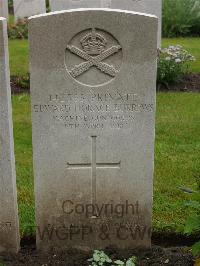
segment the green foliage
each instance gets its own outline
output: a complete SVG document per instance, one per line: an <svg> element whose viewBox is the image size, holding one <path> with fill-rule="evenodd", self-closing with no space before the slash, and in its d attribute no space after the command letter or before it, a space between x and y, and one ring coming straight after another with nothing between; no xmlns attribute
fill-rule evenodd
<svg viewBox="0 0 200 266"><path fill-rule="evenodd" d="M8 0L8 3L9 11L12 11L13 9L13 0Z"/></svg>
<svg viewBox="0 0 200 266"><path fill-rule="evenodd" d="M185 228L185 233L189 234L196 233L200 232L200 217L198 214L197 216L193 216L188 218Z"/></svg>
<svg viewBox="0 0 200 266"><path fill-rule="evenodd" d="M112 260L102 251L95 250L93 254L93 257L91 259L87 260L92 263L91 266L98 266L107 265L112 263Z"/></svg>
<svg viewBox="0 0 200 266"><path fill-rule="evenodd" d="M200 0L163 0L163 20L162 25L163 37L167 37L188 36L199 36L200 34Z"/></svg>
<svg viewBox="0 0 200 266"><path fill-rule="evenodd" d="M195 210L195 214L194 214L191 216L189 216L186 222L185 228L184 232L189 235L194 234L200 234L200 177L198 177L197 180L198 187L199 191L195 192L192 193L192 199L184 204L186 206ZM200 255L200 241L199 241L192 246L192 251L194 255Z"/></svg>
<svg viewBox="0 0 200 266"><path fill-rule="evenodd" d="M8 35L9 39L28 39L28 24L26 20L20 21L20 20L15 24L9 24L8 27Z"/></svg>
<svg viewBox="0 0 200 266"><path fill-rule="evenodd" d="M95 250L93 254L93 257L87 261L93 263L89 265L92 266L108 266L106 265L115 266L135 266L136 261L136 257L134 256L127 260L128 261L124 261L118 260L114 261L107 256L104 252L104 251Z"/></svg>
<svg viewBox="0 0 200 266"><path fill-rule="evenodd" d="M23 90L28 90L30 86L30 76L28 73L27 75L19 76L12 77L12 81L15 85L16 86Z"/></svg>
<svg viewBox="0 0 200 266"><path fill-rule="evenodd" d="M199 255L200 253L200 241L199 241L192 246L192 251L194 255Z"/></svg>
<svg viewBox="0 0 200 266"><path fill-rule="evenodd" d="M179 83L182 79L186 73L186 68L179 64L178 64L173 61L169 60L169 61L162 59L159 60L158 68L158 72L157 81L160 83L165 83L170 84L175 83Z"/></svg>
<svg viewBox="0 0 200 266"><path fill-rule="evenodd" d="M159 52L158 64L157 81L161 83L168 83L166 84L172 83L176 83L180 82L185 74L189 72L189 67L188 62L196 60L194 58L194 57L185 50L184 50L182 46L178 45L176 46L170 46L167 48L161 49Z"/></svg>

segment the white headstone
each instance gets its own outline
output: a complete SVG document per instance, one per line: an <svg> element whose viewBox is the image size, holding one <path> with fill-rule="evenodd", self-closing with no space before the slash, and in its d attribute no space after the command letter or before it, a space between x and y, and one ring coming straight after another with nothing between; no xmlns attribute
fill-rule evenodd
<svg viewBox="0 0 200 266"><path fill-rule="evenodd" d="M27 18L31 16L40 14L45 13L46 13L46 4L45 0L13 0L14 9L15 21L18 21L16 20Z"/></svg>
<svg viewBox="0 0 200 266"><path fill-rule="evenodd" d="M8 19L8 0L0 0L0 17L4 17L4 18Z"/></svg>
<svg viewBox="0 0 200 266"><path fill-rule="evenodd" d="M13 132L12 121L11 100L9 71L8 54L7 28L6 19L0 18L0 252L6 251L15 252L19 251L19 238L18 215L16 188L15 159L14 158Z"/></svg>
<svg viewBox="0 0 200 266"><path fill-rule="evenodd" d="M109 8L116 9L129 10L137 12L147 13L155 15L159 18L158 31L158 47L161 47L162 23L162 0L50 0L50 4L52 12L53 11L59 11L68 9L81 8ZM117 25L117 20L116 23Z"/></svg>
<svg viewBox="0 0 200 266"><path fill-rule="evenodd" d="M135 247L151 247L151 228L154 144L156 77L157 35L157 18L153 16L117 10L105 9L78 9L34 17L29 20L31 83L34 165L36 203L37 245L39 249L47 249L52 246L97 249L111 245L115 245L120 248Z"/></svg>

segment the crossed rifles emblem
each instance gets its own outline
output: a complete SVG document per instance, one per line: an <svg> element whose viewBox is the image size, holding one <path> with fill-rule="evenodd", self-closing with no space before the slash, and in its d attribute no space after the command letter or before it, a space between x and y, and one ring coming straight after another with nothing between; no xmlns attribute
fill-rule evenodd
<svg viewBox="0 0 200 266"><path fill-rule="evenodd" d="M102 72L112 77L115 77L118 72L113 65L110 65L102 61L117 53L121 49L121 45L116 45L109 48L105 50L105 48L107 44L107 42L104 36L98 33L97 33L95 29L92 29L92 32L88 34L81 39L81 43L83 48L83 50L73 45L68 45L67 48L70 52L80 57L80 58L85 60L86 61L74 66L69 72L74 79L87 71L92 67L96 67L98 69Z"/></svg>

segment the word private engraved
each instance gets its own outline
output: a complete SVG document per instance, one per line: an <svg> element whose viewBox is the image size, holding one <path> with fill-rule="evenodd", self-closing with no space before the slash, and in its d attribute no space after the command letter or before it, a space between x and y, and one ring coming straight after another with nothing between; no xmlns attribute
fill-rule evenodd
<svg viewBox="0 0 200 266"><path fill-rule="evenodd" d="M102 85L108 82L114 78L119 72L121 63L122 51L121 46L115 38L109 34L97 29L93 28L83 32L75 36L67 46L66 51L66 64L68 72L75 80L85 85L95 86Z"/></svg>

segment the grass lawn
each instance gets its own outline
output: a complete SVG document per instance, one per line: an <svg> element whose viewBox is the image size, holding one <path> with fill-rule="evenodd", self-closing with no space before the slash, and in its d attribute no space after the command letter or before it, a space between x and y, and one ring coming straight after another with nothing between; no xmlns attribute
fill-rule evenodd
<svg viewBox="0 0 200 266"><path fill-rule="evenodd" d="M13 104L13 111L14 129L15 147L16 165L17 177L18 197L19 211L21 230L22 235L29 233L29 225L34 225L34 198L33 187L34 183L33 181L32 158L32 148L31 123L30 100L30 96L24 94L16 96L12 96Z"/></svg>
<svg viewBox="0 0 200 266"><path fill-rule="evenodd" d="M154 218L153 216L154 231L162 231L182 232L185 220L192 211L183 206L183 201L189 197L178 189L179 185L195 189L196 187L196 177L198 177L200 172L200 142L199 138L200 126L199 120L200 114L200 94L190 93L158 93L157 102L156 138L155 157L154 201ZM34 209L33 182L32 159L31 128L30 101L30 96L25 94L12 96L13 106L14 129L17 176L18 196L21 231L22 235L26 235L30 233L30 225L34 225Z"/></svg>
<svg viewBox="0 0 200 266"><path fill-rule="evenodd" d="M29 72L28 68L29 69L28 42L27 40L9 40L9 48L10 62L10 66L11 76L21 76L25 75Z"/></svg>
<svg viewBox="0 0 200 266"><path fill-rule="evenodd" d="M26 40L9 40L9 44L10 60L11 75L25 75L28 71L28 41ZM195 56L196 60L196 61L191 63L191 68L192 72L195 72L200 73L200 38L178 38L176 39L163 39L162 44L163 42L163 47L165 47L171 44L173 45L175 44L179 44L183 46L191 53Z"/></svg>

